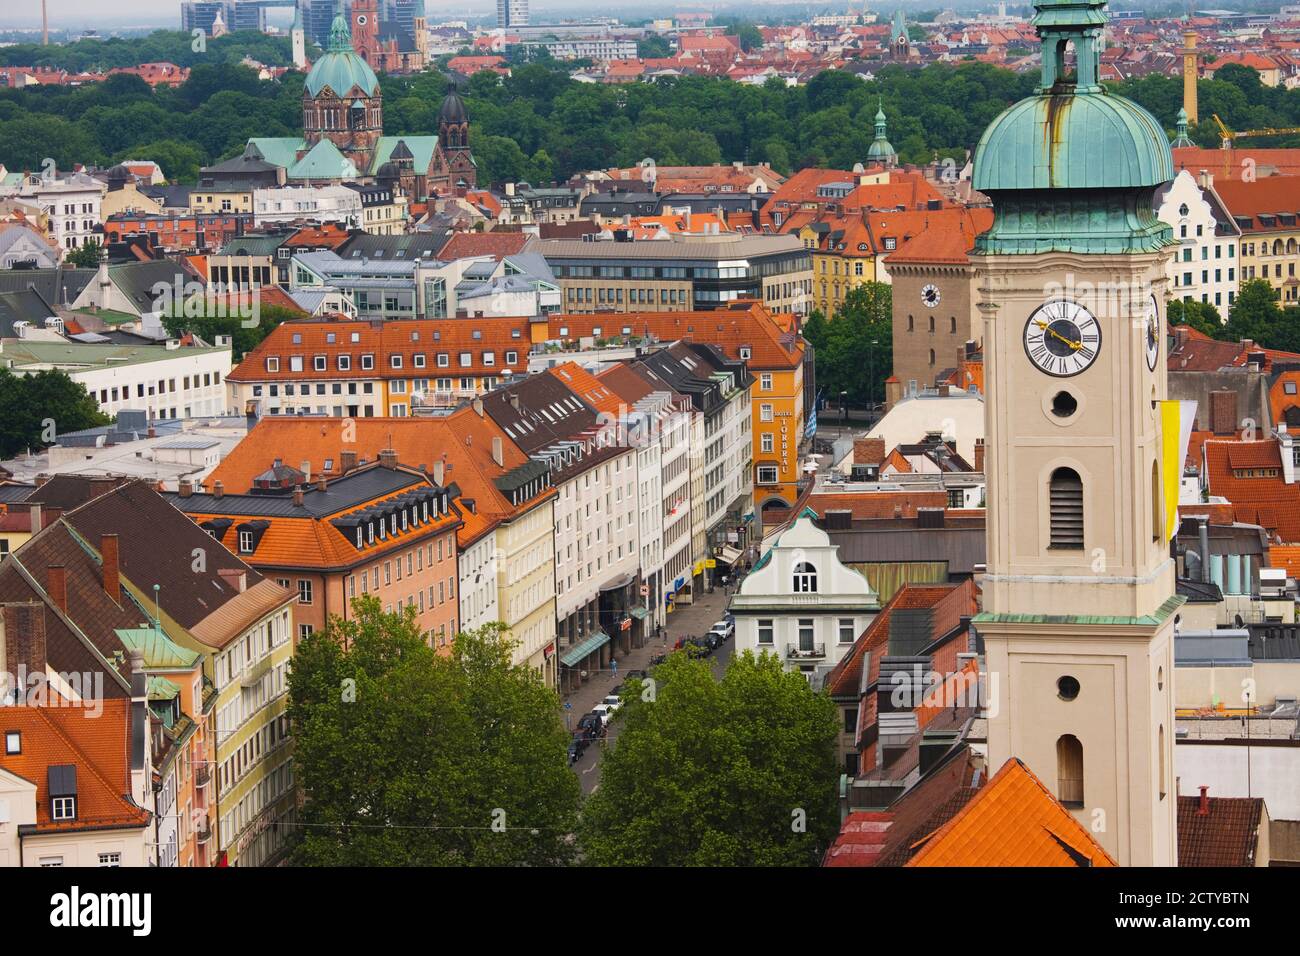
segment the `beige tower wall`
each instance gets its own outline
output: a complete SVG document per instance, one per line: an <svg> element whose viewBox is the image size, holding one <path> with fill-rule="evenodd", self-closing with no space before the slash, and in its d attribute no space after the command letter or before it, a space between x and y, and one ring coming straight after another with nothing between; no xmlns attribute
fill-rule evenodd
<svg viewBox="0 0 1300 956"><path fill-rule="evenodd" d="M1074 735L1082 745L1084 793L1075 815L1122 865L1176 865L1176 795L1173 784L1173 675L1174 565L1168 554L1161 496L1152 496L1152 468L1161 454L1157 401L1166 397L1164 318L1165 254L1093 255L975 256L985 346L988 572L983 582L984 612L976 622L984 639L991 694L989 748L993 768L1016 755L1059 795L1057 741L1063 735ZM1098 357L1084 372L1072 377L1052 377L1032 365L1023 346L1024 325L1043 302L1063 296L1089 308L1102 329ZM1048 486L1053 469L1064 466L1078 470L1084 485L1084 546L1082 550L1051 549ZM1147 304L1155 294L1162 332L1155 370L1147 368L1144 345ZM1051 412L1052 397L1062 389L1074 396L1079 409L1064 421ZM1062 697L1057 682L1066 675L1080 682L1073 700Z"/></svg>

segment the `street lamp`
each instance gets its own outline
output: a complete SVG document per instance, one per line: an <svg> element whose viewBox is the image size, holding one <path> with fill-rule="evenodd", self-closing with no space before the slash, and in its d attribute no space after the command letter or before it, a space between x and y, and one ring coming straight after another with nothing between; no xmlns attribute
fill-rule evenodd
<svg viewBox="0 0 1300 956"><path fill-rule="evenodd" d="M847 391L843 389L840 393L842 416L842 426L847 426L847 406L846 401Z"/></svg>

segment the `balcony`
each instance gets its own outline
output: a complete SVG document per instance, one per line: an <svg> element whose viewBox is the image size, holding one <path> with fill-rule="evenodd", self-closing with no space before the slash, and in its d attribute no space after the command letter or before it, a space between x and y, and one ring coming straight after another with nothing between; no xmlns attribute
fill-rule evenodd
<svg viewBox="0 0 1300 956"><path fill-rule="evenodd" d="M210 841L213 835L213 830L209 820L205 817L196 830L195 834L196 842L201 846L206 846Z"/></svg>
<svg viewBox="0 0 1300 956"><path fill-rule="evenodd" d="M797 660L817 660L826 658L825 643L815 644L805 647L795 643L788 643L787 648L786 659Z"/></svg>
<svg viewBox="0 0 1300 956"><path fill-rule="evenodd" d="M211 777L210 765L206 763L200 763L195 767L194 778L194 783L197 788L205 788L210 781Z"/></svg>

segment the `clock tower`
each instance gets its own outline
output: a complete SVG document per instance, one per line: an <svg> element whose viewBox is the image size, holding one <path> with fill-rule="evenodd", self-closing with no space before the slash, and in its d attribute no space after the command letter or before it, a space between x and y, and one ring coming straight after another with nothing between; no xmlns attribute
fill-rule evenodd
<svg viewBox="0 0 1300 956"><path fill-rule="evenodd" d="M1107 92L1098 80L1104 0L1038 0L1033 22L1042 44L1042 78L1035 94L1009 108L990 125L975 152L974 185L994 202L994 226L977 238L972 258L978 309L984 320L988 561L982 614L974 621L984 640L990 692L988 744L991 767L1020 757L1123 865L1175 865L1177 852L1173 746L1173 622L1179 605L1168 544L1160 406L1166 395L1164 331L1165 266L1174 238L1152 209L1153 192L1175 175L1162 125L1138 105Z"/></svg>

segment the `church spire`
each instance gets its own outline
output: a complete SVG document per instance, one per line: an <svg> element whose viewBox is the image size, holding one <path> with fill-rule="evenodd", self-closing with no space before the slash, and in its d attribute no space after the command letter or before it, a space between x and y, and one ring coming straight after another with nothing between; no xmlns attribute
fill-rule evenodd
<svg viewBox="0 0 1300 956"><path fill-rule="evenodd" d="M1177 114L1176 129L1176 135L1172 143L1172 148L1178 148L1191 147L1195 145L1188 135L1188 115L1185 108L1181 108Z"/></svg>
<svg viewBox="0 0 1300 956"><path fill-rule="evenodd" d="M339 8L332 23L326 52L353 52L350 30L347 20Z"/></svg>

